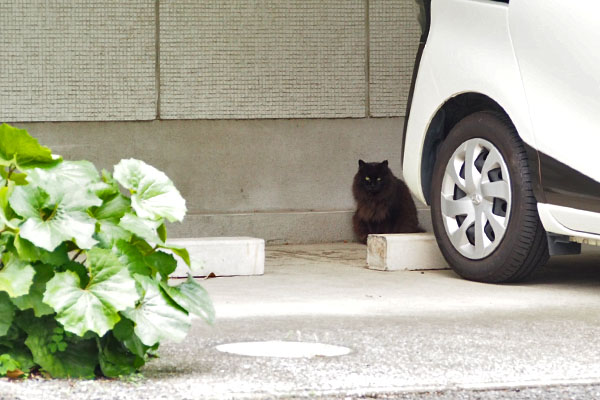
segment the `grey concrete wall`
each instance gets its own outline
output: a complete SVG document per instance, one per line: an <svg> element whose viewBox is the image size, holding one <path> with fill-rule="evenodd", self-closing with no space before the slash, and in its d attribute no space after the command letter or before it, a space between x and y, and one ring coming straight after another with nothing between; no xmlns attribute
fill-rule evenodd
<svg viewBox="0 0 600 400"><path fill-rule="evenodd" d="M307 242L352 240L351 217L354 206L350 188L359 157L371 162L386 159L399 176L403 120L418 38L415 1L411 0L129 0L30 0L2 0L0 4L0 122L17 123L67 159L90 159L100 168L110 168L122 158L137 157L168 173L187 200L189 213L184 223L170 226L171 237L251 235L273 242ZM33 121L88 121L84 122L37 122ZM423 210L424 226L429 225Z"/></svg>
<svg viewBox="0 0 600 400"><path fill-rule="evenodd" d="M350 220L354 204L351 192L352 179L357 170L359 158L369 161L389 160L392 170L401 177L400 157L402 136L403 118L378 119L303 119L299 120L181 121L86 123L39 123L19 124L56 153L68 159L90 159L97 167L109 169L121 159L131 157L142 159L165 172L174 182L187 201L188 215L183 223L169 226L173 237L251 235L279 242L309 242L353 239Z"/></svg>
<svg viewBox="0 0 600 400"><path fill-rule="evenodd" d="M366 58L365 0L258 0L249 2L236 0L168 0L160 3L160 68L161 94L160 117L166 119L210 118L214 119L247 118L366 117Z"/></svg>
<svg viewBox="0 0 600 400"><path fill-rule="evenodd" d="M154 119L156 115L155 58L155 23L154 0L25 0L1 0L0 5L0 121L47 121L134 120Z"/></svg>
<svg viewBox="0 0 600 400"><path fill-rule="evenodd" d="M78 0L3 0L0 4L0 53L2 57L0 72L0 121L100 121L178 119L333 118L403 115L418 39L415 0L258 0L250 2L241 0Z"/></svg>
<svg viewBox="0 0 600 400"><path fill-rule="evenodd" d="M407 97L411 83L415 57L418 47L421 30L416 18L418 8L415 1L369 0L369 84L370 115L374 117L388 117L405 115Z"/></svg>

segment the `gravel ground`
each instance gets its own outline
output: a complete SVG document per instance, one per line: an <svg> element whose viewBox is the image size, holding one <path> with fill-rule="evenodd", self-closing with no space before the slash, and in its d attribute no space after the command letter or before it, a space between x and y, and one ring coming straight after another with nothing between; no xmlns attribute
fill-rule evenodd
<svg viewBox="0 0 600 400"><path fill-rule="evenodd" d="M553 262L530 283L518 285L485 285L459 279L450 271L384 273L364 269L365 252L362 246L337 244L299 247L288 246L269 251L265 276L205 280L203 284L211 294L217 310L217 323L212 328L196 320L188 338L181 344L166 343L161 346L160 357L148 363L139 374L122 380L77 381L29 379L15 382L0 378L0 400L42 400L89 399L93 400L222 399L585 399L600 398L600 346L596 346L600 324L600 272L598 258L560 258ZM316 342L348 347L353 353L338 357L301 359L250 357L219 353L214 346L233 342L269 340Z"/></svg>
<svg viewBox="0 0 600 400"><path fill-rule="evenodd" d="M479 400L512 399L516 400L537 399L596 399L600 398L600 386L596 384L592 385L550 386L519 388L513 388L490 390L452 390L427 392L399 393L384 393L371 396L367 395L366 396L356 397L356 399L375 400L389 400L393 399L410 400L425 400L429 399L448 400Z"/></svg>
<svg viewBox="0 0 600 400"><path fill-rule="evenodd" d="M481 389L473 390L466 390L404 391L360 394L352 393L333 393L326 395L311 393L296 396L282 395L257 394L250 396L242 396L218 397L222 399L250 399L265 400L269 399L286 400L302 400L306 399L323 400L331 399L336 400L342 399L347 400L427 400L431 399L442 400L492 400L503 399L526 400L532 399L549 400L557 399L584 400L600 398L600 384L592 384L576 385L543 386L486 390ZM43 384L36 382L35 384L11 383L2 382L0 400L26 400L105 399L126 400L165 399L186 400L210 398L200 393L190 394L183 396L173 393L159 393L152 387L145 386L143 377L140 381L95 383L73 382L67 385L58 385L47 382ZM18 386L19 390L11 390Z"/></svg>

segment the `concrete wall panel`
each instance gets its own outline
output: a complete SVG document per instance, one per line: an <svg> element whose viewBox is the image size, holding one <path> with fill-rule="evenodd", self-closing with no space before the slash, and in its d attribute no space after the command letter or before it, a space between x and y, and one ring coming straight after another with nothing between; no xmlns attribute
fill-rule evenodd
<svg viewBox="0 0 600 400"><path fill-rule="evenodd" d="M155 78L155 0L1 0L0 8L0 121L142 120L155 118L156 101Z"/></svg>
<svg viewBox="0 0 600 400"><path fill-rule="evenodd" d="M370 116L377 117L405 116L407 98L410 87L415 57L418 47L421 30L417 20L418 8L414 0L369 0L369 38L370 102Z"/></svg>
<svg viewBox="0 0 600 400"><path fill-rule="evenodd" d="M366 3L362 0L258 0L250 1L228 0L172 0L160 2L160 23L161 119L306 118L366 117Z"/></svg>
<svg viewBox="0 0 600 400"><path fill-rule="evenodd" d="M252 235L270 240L298 242L309 241L352 240L351 213L355 206L351 191L352 179L357 170L359 158L369 161L389 160L392 170L401 177L400 159L403 118L380 118L374 119L308 119L294 120L180 121L77 123L39 123L19 124L55 152L70 160L89 159L98 167L110 170L123 158L138 158L162 170L171 178L186 200L189 211L184 223L172 225L173 234L180 237Z"/></svg>

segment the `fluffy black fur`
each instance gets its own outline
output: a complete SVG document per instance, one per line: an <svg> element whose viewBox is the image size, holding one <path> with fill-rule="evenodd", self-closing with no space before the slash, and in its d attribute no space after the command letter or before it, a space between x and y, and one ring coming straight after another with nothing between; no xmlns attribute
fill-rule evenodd
<svg viewBox="0 0 600 400"><path fill-rule="evenodd" d="M359 242L366 243L368 234L385 233L406 233L423 232L419 225L416 208L408 188L405 183L393 175L392 171L389 169L387 160L380 163L369 163L359 160L359 168L354 178L352 189L357 205L356 211L353 217L353 228Z"/></svg>

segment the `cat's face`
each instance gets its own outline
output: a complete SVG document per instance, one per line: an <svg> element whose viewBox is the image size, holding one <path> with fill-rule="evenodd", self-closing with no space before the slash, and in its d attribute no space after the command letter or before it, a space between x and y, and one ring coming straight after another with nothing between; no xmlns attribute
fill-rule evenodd
<svg viewBox="0 0 600 400"><path fill-rule="evenodd" d="M369 163L359 160L359 169L357 174L359 178L360 185L369 193L376 193L383 189L389 180L389 174L388 161L386 160L380 163Z"/></svg>

